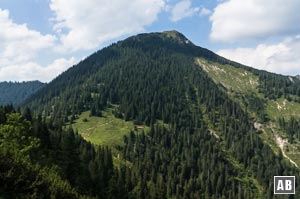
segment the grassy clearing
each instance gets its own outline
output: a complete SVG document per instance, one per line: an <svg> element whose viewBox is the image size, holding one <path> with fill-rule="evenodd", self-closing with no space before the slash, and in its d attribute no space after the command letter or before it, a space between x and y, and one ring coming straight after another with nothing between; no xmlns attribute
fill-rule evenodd
<svg viewBox="0 0 300 199"><path fill-rule="evenodd" d="M257 90L257 86L259 85L258 81L258 77L253 74L250 72L243 69L237 68L233 66L229 65L222 65L217 63L211 62L209 62L203 59L199 58L195 60L197 64L202 67L203 70L207 72L207 73L216 83L220 83L226 88L230 91L231 90L240 93L258 92Z"/></svg>
<svg viewBox="0 0 300 199"><path fill-rule="evenodd" d="M208 61L201 58L197 58L196 62L213 80L216 84L220 84L226 88L230 98L234 101L240 104L242 109L246 110L246 107L242 99L242 95L243 96L253 95L259 98L264 98L263 94L258 92L259 81L259 77L250 72L240 68L237 68L228 64L224 65L217 63ZM249 112L250 116L254 118L258 116L253 112Z"/></svg>
<svg viewBox="0 0 300 199"><path fill-rule="evenodd" d="M296 102L290 102L287 100L283 98L279 98L281 99L273 100L268 100L267 106L266 108L266 112L273 121L279 121L277 120L281 117L284 117L287 121L291 116L300 117L300 104Z"/></svg>
<svg viewBox="0 0 300 199"><path fill-rule="evenodd" d="M90 111L83 112L77 120L71 126L78 131L83 137L85 139L93 143L93 144L102 145L114 146L115 145L123 145L123 139L124 135L128 135L131 130L134 130L134 125L132 121L125 121L121 119L115 117L112 113L112 107L102 112L103 117L89 117ZM145 126L144 129L145 133L150 128ZM141 132L143 130L137 130Z"/></svg>

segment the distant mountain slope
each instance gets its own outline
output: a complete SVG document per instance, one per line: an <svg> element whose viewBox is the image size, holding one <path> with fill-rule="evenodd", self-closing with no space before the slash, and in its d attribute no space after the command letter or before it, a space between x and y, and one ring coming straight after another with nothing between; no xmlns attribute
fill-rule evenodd
<svg viewBox="0 0 300 199"><path fill-rule="evenodd" d="M299 78L295 77L278 75L264 72L262 73L255 70L248 70L228 64L220 64L216 62L209 62L203 59L197 59L197 62L202 69L218 84L224 89L231 98L240 104L243 109L247 111L256 124L256 128L263 132L260 136L276 152L281 150L285 157L289 159L295 166L300 166L300 150L294 150L300 148L300 134L298 130L299 128L300 109L299 96Z"/></svg>
<svg viewBox="0 0 300 199"><path fill-rule="evenodd" d="M127 192L139 198L273 198L273 175L295 175L299 178L299 169L285 155L274 140L278 140L297 123L290 124L281 120L281 127L275 126L278 122L266 106L274 107L271 102L280 103L283 98L297 107L300 103L300 82L298 78L278 75L244 66L221 57L210 51L195 45L176 30L158 33L141 34L116 43L97 52L62 74L26 101L24 105L41 114L53 124L64 125L71 125L75 122L89 122L89 118L83 118L82 114L101 117L111 108L115 117L150 127L149 131L143 133L139 131L126 133L123 144L111 145L115 150L115 160L121 165L130 165L131 171L125 174L128 183ZM90 127L78 133L88 136L93 132ZM110 121L92 126L93 129L99 125L108 125Z"/></svg>
<svg viewBox="0 0 300 199"><path fill-rule="evenodd" d="M45 84L41 82L37 81L31 81L29 82L0 82L0 105L10 104L17 105L24 101L25 99L43 87Z"/></svg>

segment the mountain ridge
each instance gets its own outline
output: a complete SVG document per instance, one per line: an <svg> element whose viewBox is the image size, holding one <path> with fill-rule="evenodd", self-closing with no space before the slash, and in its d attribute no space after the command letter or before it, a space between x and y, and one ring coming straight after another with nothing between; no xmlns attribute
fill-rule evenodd
<svg viewBox="0 0 300 199"><path fill-rule="evenodd" d="M278 114L271 103L277 103L282 99L288 98L291 104L298 106L300 85L296 79L292 82L288 77L250 68L219 56L211 51L194 45L175 32L153 33L137 35L111 45L93 54L59 76L29 99L24 104L51 122L62 126L76 124L83 119L81 113L90 113L90 117L103 117L103 113L107 114L108 108L112 110L112 114L117 118L150 128L149 132L140 133L129 130L123 146L110 146L116 149L115 157L120 164L132 163L134 170L146 172L139 177L148 184L135 185L143 191L142 187L161 186L170 182L167 189L156 189L169 197L184 198L185 194L209 198L221 195L227 198L236 198L238 194L243 198L272 198L272 185L273 175L291 174L298 175L299 171L284 157L272 139L271 129L266 126L277 123L278 118L272 118L273 113ZM289 124L281 120L281 127L277 126L275 130L287 131ZM255 121L264 124L262 132L255 128ZM256 82L249 90L246 89L250 80ZM173 182L179 187L185 187L183 192L178 188L171 188ZM288 132L294 140L298 139L295 132ZM157 181L155 176L150 177L150 173L155 173L162 179ZM237 87L235 80L246 87ZM197 189L189 187L196 182ZM208 195L199 193L203 188ZM181 173L180 181L175 171ZM208 168L205 173L204 161ZM169 193L162 191L171 189ZM85 123L90 119L85 117ZM194 189L189 194L188 189ZM83 135L87 132L78 132ZM206 175L213 176L214 180ZM138 164L141 160L144 164Z"/></svg>
<svg viewBox="0 0 300 199"><path fill-rule="evenodd" d="M1 92L0 99L0 105L5 105L10 103L16 106L23 102L26 98L33 94L43 87L45 84L39 81L32 81L14 82L10 82L4 81L6 82L0 82L0 94Z"/></svg>

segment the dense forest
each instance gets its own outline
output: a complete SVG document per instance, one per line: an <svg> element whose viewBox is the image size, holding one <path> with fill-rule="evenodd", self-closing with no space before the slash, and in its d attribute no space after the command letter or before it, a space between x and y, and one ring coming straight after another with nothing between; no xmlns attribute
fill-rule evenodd
<svg viewBox="0 0 300 199"><path fill-rule="evenodd" d="M291 117L287 122L283 117L280 117L278 122L281 128L287 133L289 142L293 143L296 140L300 141L300 118Z"/></svg>
<svg viewBox="0 0 300 199"><path fill-rule="evenodd" d="M0 105L4 105L9 104L18 105L31 95L43 87L45 84L38 81L31 81L29 82L0 82L0 94L1 92L0 99Z"/></svg>
<svg viewBox="0 0 300 199"><path fill-rule="evenodd" d="M44 122L41 117L33 118L29 109L22 113L17 112L10 106L0 107L0 175L1 179L0 192L1 197L8 198L85 198L88 196L100 196L104 198L112 198L109 191L109 182L111 182L115 173L112 161L112 157L110 149L106 147L95 147L90 143L85 141L75 132L71 129L62 130Z"/></svg>
<svg viewBox="0 0 300 199"><path fill-rule="evenodd" d="M295 175L299 180L299 170L288 162L281 153L277 154L261 139L254 128L253 122L239 104L231 99L195 62L195 56L223 64L232 64L238 67L245 67L220 57L208 50L195 46L178 32L167 32L138 35L112 45L97 52L62 74L22 104L21 113L17 113L11 106L0 108L0 143L1 161L1 179L4 183L0 188L0 196L8 197L33 197L80 198L78 197L155 199L170 198L194 199L203 198L249 199L256 198L273 198L273 175ZM70 124L84 111L90 111L91 115L101 116L101 112L113 104L115 117L151 127L149 132L129 132L124 138L124 144L115 146L95 146L85 140L70 127L64 127L66 123ZM299 84L290 84L288 78L261 71L255 71L259 76L260 92L271 98L278 98L282 95L297 94ZM258 112L264 107L263 103L253 96L247 100L250 108ZM114 164L113 151L118 154L118 164ZM299 184L295 195L299 196ZM22 140L22 145L15 144ZM268 87L275 88L271 92ZM12 170L7 164L13 165Z"/></svg>

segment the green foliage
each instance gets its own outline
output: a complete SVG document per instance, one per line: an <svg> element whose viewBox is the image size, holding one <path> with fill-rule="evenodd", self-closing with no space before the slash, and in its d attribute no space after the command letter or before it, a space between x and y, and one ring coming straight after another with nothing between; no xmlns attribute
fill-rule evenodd
<svg viewBox="0 0 300 199"><path fill-rule="evenodd" d="M7 119L6 124L1 124L0 126L1 138L2 142L0 144L0 150L5 154L12 154L15 156L13 157L21 156L18 158L24 157L28 157L30 151L38 147L39 141L38 143L38 139L29 136L25 134L30 131L31 126L29 122L23 119L21 115L16 113L12 113L8 115L7 114Z"/></svg>
<svg viewBox="0 0 300 199"><path fill-rule="evenodd" d="M300 121L299 117L297 120L295 117L291 117L287 122L283 117L280 117L278 122L281 128L285 130L288 136L289 142L293 142L296 139L300 140Z"/></svg>
<svg viewBox="0 0 300 199"><path fill-rule="evenodd" d="M8 113L6 116L6 121L0 125L0 166L1 170L0 173L1 183L0 188L1 192L4 192L5 196L9 198L56 198L60 197L67 198L78 198L78 194L72 189L68 183L64 181L56 174L52 171L46 168L41 168L39 165L32 161L32 156L39 147L39 139L29 135L32 128L31 123L23 118L19 113Z"/></svg>
<svg viewBox="0 0 300 199"><path fill-rule="evenodd" d="M298 78L290 77L263 72L258 72L259 77L260 81L260 92L264 93L267 98L272 99L277 99L283 97L287 97L290 95L298 96L298 97L294 99L294 100L298 102L300 101L299 94L300 96L300 81Z"/></svg>
<svg viewBox="0 0 300 199"><path fill-rule="evenodd" d="M1 182L0 187L0 193L9 198L81 198L79 197L88 198L91 196L108 196L108 183L112 177L114 171L110 149L101 147L95 148L89 143L86 142L71 129L64 131L60 129L50 129L38 118L33 118L31 122L25 119L21 114L17 113L9 107L0 107L0 114L1 118L5 118L0 125L0 178Z"/></svg>

